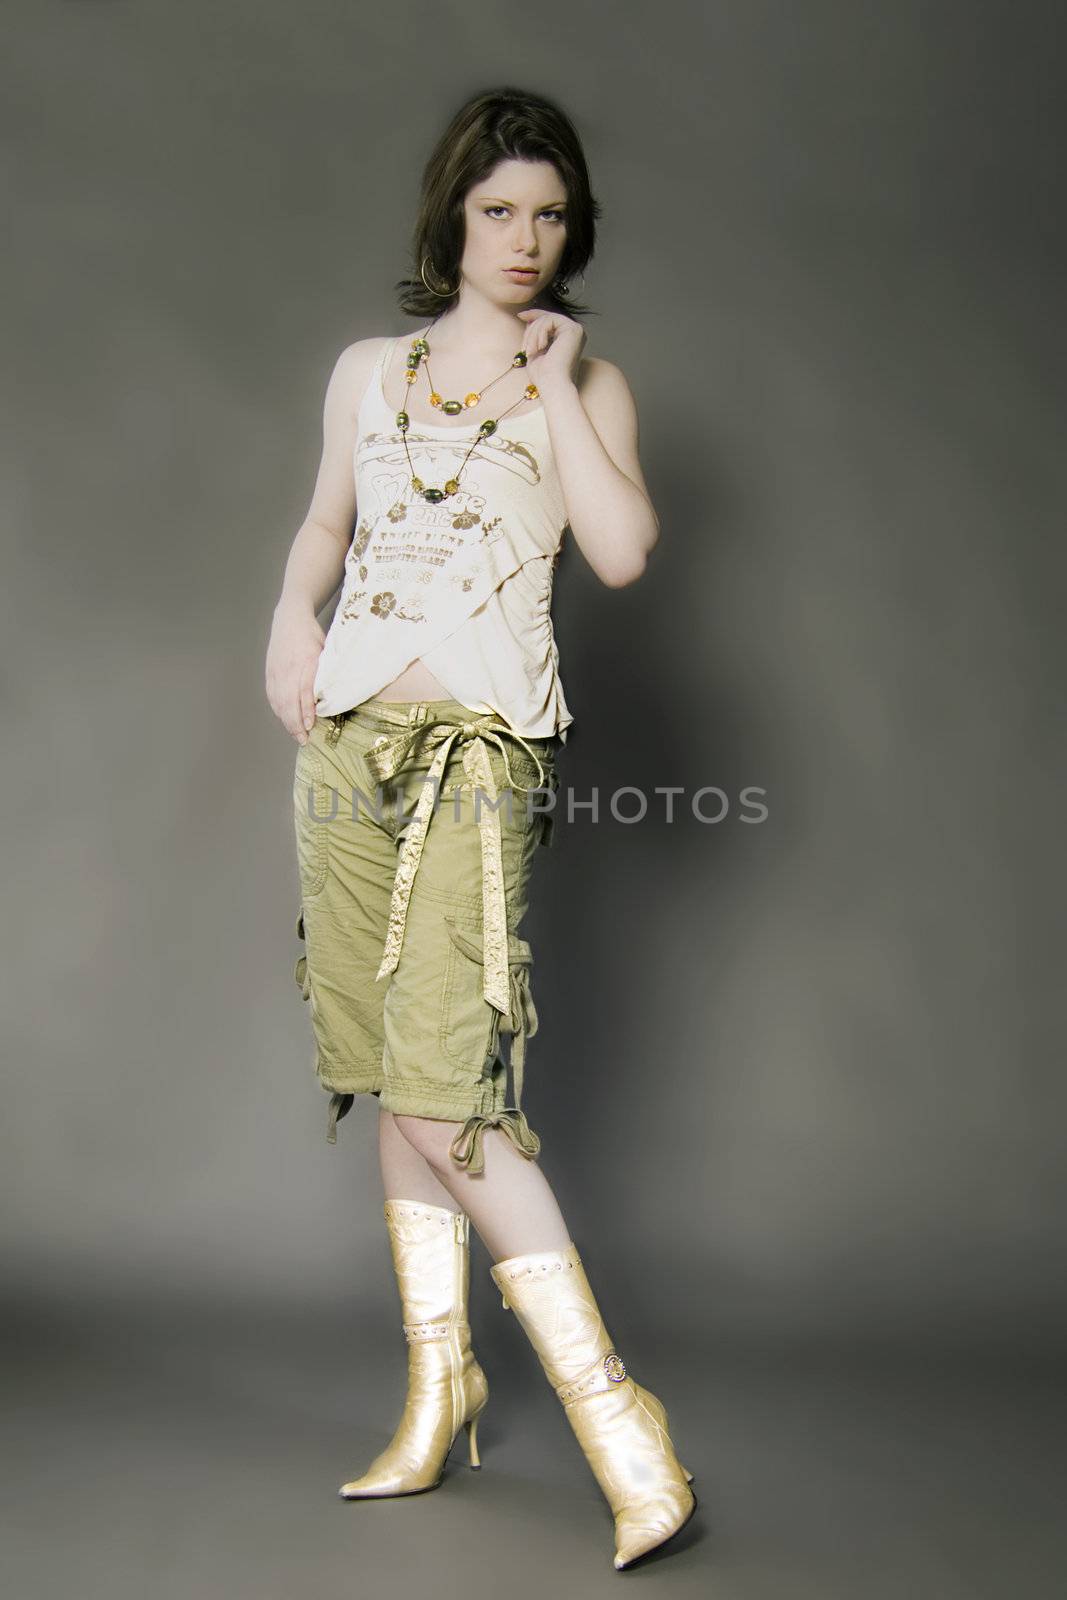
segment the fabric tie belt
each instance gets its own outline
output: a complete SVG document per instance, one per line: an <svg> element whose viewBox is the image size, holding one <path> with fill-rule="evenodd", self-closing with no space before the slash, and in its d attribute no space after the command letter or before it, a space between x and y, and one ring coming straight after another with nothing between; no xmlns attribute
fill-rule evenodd
<svg viewBox="0 0 1067 1600"><path fill-rule="evenodd" d="M376 981L394 971L399 964L411 894L430 821L439 798L443 774L452 746L461 739L464 772L483 793L476 801L481 851L483 914L483 994L487 1002L501 1012L511 1012L513 1000L509 986L508 921L497 791L487 745L494 744L501 750L508 787L525 794L526 788L513 782L504 737L522 746L534 760L542 785L545 780L544 768L535 750L509 726L490 714L460 724L447 721L411 723L394 734L381 734L364 757L372 777L381 784L396 776L415 747L434 752L413 816L405 830L391 898L385 946Z"/></svg>

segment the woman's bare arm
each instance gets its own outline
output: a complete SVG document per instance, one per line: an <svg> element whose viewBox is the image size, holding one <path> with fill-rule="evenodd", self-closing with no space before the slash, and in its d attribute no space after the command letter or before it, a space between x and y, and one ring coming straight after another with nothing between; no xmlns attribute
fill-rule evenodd
<svg viewBox="0 0 1067 1600"><path fill-rule="evenodd" d="M322 456L308 512L295 537L287 561L281 594L276 604L266 662L266 694L271 707L293 737L303 744L315 720L313 681L325 637L316 617L339 587L356 516L353 456L359 407L383 340L374 338L353 342L338 358L328 384L324 404Z"/></svg>
<svg viewBox="0 0 1067 1600"><path fill-rule="evenodd" d="M638 422L635 401L626 378L616 365L600 358L584 358L580 386L569 380L539 380L571 531L586 560L607 587L621 587L636 581L646 570L648 555L659 540L660 526L639 461Z"/></svg>

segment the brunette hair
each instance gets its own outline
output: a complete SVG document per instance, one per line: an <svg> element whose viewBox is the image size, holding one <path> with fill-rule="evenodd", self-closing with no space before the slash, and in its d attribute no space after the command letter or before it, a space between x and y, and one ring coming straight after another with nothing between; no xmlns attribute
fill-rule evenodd
<svg viewBox="0 0 1067 1600"><path fill-rule="evenodd" d="M566 246L557 271L557 281L581 272L593 256L600 205L591 192L588 170L577 130L562 108L544 96L508 86L474 95L455 113L429 158L422 176L420 205L412 239L413 276L395 283L401 310L420 319L440 316L458 290L465 233L464 196L504 159L551 162L557 169L566 189ZM575 302L553 282L539 293L537 304L569 316L588 314L589 308ZM446 295L434 295L427 289L419 270L425 260L427 280Z"/></svg>

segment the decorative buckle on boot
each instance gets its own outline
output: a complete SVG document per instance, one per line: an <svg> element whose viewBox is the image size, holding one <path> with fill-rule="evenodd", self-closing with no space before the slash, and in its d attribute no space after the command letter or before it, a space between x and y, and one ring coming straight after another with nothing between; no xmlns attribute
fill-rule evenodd
<svg viewBox="0 0 1067 1600"><path fill-rule="evenodd" d="M570 1383L559 1386L556 1390L557 1396L565 1406L580 1398L604 1391L612 1384L620 1383L627 1377L627 1370L621 1357L613 1350L598 1359L590 1371L582 1378Z"/></svg>

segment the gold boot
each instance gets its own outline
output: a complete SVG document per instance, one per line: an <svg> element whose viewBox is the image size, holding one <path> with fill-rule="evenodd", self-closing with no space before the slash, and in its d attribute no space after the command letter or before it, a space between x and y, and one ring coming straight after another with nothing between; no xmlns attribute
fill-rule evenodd
<svg viewBox="0 0 1067 1600"><path fill-rule="evenodd" d="M466 1425L470 1467L480 1468L476 1436L477 1422L488 1398L488 1382L471 1349L469 1318L469 1218L466 1212L392 1198L383 1207L403 1310L403 1325L408 1344L408 1393L403 1415L391 1442L361 1477L344 1484L338 1492L342 1498L393 1496L433 1489L441 1482L447 1458L460 1428Z"/></svg>
<svg viewBox="0 0 1067 1600"><path fill-rule="evenodd" d="M563 1250L539 1252L507 1259L489 1269L505 1305L516 1313L564 1407L571 1426L615 1517L615 1568L626 1567L673 1536L688 1521L698 1503L690 1486L692 1475L678 1462L668 1431L667 1414L660 1400L628 1376L622 1358L616 1353L590 1287L574 1241Z"/></svg>

